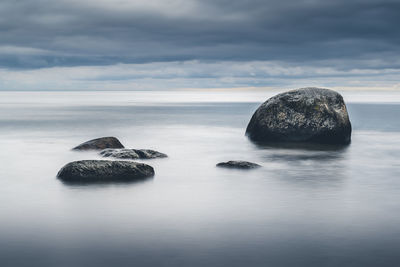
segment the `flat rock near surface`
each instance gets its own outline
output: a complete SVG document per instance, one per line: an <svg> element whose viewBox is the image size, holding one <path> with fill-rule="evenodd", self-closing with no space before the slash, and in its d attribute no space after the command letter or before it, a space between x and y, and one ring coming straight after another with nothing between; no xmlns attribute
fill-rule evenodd
<svg viewBox="0 0 400 267"><path fill-rule="evenodd" d="M111 157L121 159L147 159L162 158L169 157L165 154L154 150L146 149L105 149L100 152L100 154L104 157Z"/></svg>
<svg viewBox="0 0 400 267"><path fill-rule="evenodd" d="M58 172L57 177L66 182L82 182L86 183L97 182L125 182L141 180L154 176L154 168L146 164L127 161L90 160L82 160L68 163Z"/></svg>
<svg viewBox="0 0 400 267"><path fill-rule="evenodd" d="M293 90L279 94L269 99L260 106L253 115L246 129L246 135L253 141L265 143L290 142L319 143L324 144L337 144L346 145L350 143L352 130L351 125L345 104L342 96L333 90L317 88L304 88Z"/></svg>
<svg viewBox="0 0 400 267"><path fill-rule="evenodd" d="M115 137L100 137L102 138L98 138L90 140L79 145L72 149L75 150L102 150L108 148L124 148L124 147L119 140Z"/></svg>
<svg viewBox="0 0 400 267"><path fill-rule="evenodd" d="M229 168L242 169L252 169L261 167L261 165L255 163L244 161L230 161L226 162L222 162L217 164L216 166L219 167Z"/></svg>

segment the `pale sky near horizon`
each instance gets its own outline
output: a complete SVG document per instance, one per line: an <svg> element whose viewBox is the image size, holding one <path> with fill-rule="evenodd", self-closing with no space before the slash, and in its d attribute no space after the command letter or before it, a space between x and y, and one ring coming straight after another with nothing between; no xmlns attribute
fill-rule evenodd
<svg viewBox="0 0 400 267"><path fill-rule="evenodd" d="M285 0L88 0L84 1L70 0L1 0L0 5L0 90L154 90L196 88L297 88L311 86L345 89L400 89L400 34L398 28L400 24L400 1L386 0Z"/></svg>

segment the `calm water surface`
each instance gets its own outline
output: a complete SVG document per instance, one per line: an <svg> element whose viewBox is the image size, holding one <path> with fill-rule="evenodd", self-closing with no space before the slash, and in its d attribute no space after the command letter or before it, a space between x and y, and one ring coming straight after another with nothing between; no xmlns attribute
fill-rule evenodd
<svg viewBox="0 0 400 267"><path fill-rule="evenodd" d="M0 266L289 266L399 266L400 256L400 93L344 93L353 127L352 144L342 149L260 147L253 144L244 136L245 127L257 106L275 92L79 92L0 92ZM63 165L74 160L101 158L94 152L73 152L70 148L89 139L109 135L117 136L126 147L155 149L168 154L170 158L143 161L155 167L155 177L144 182L131 184L65 185L54 177ZM263 168L248 172L215 168L217 162L238 159L260 163Z"/></svg>

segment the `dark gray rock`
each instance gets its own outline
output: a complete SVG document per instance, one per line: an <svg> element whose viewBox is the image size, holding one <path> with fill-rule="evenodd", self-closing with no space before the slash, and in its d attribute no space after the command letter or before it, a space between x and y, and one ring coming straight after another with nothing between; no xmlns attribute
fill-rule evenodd
<svg viewBox="0 0 400 267"><path fill-rule="evenodd" d="M222 162L217 164L216 166L219 167L229 168L242 169L252 169L261 167L261 166L255 163L244 161L230 161L226 162Z"/></svg>
<svg viewBox="0 0 400 267"><path fill-rule="evenodd" d="M258 108L252 117L246 129L246 135L253 141L269 143L280 142L300 142L330 144L349 144L351 140L351 125L345 104L342 96L333 90L317 88L303 88L279 94L269 99Z"/></svg>
<svg viewBox="0 0 400 267"><path fill-rule="evenodd" d="M156 151L148 149L140 149L135 152L139 155L140 159L147 159L160 158L164 158L169 157L166 154Z"/></svg>
<svg viewBox="0 0 400 267"><path fill-rule="evenodd" d="M118 139L114 137L103 137L91 140L90 140L79 145L72 149L75 150L102 150L108 148L124 148L124 147Z"/></svg>
<svg viewBox="0 0 400 267"><path fill-rule="evenodd" d="M167 155L163 153L157 151L146 149L105 149L100 152L100 154L104 157L111 157L121 159L146 159L163 158L167 157Z"/></svg>
<svg viewBox="0 0 400 267"><path fill-rule="evenodd" d="M84 183L99 182L115 182L122 181L126 182L140 180L154 176L154 168L146 164L127 161L90 160L83 160L81 161L75 161L67 164L58 172L57 177L66 182L80 182Z"/></svg>

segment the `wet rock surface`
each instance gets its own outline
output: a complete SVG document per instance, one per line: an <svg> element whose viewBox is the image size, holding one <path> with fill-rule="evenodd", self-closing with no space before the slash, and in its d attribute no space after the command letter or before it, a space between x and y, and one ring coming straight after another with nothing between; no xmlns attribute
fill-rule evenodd
<svg viewBox="0 0 400 267"><path fill-rule="evenodd" d="M219 167L227 168L242 169L252 169L261 167L261 165L255 163L244 161L230 161L226 162L222 162L217 164L216 166Z"/></svg>
<svg viewBox="0 0 400 267"><path fill-rule="evenodd" d="M83 160L81 161L75 161L67 164L58 172L57 177L63 181L68 182L92 183L101 182L125 182L142 180L154 176L154 168L146 164L127 161L90 160Z"/></svg>
<svg viewBox="0 0 400 267"><path fill-rule="evenodd" d="M100 152L100 154L104 157L111 157L121 159L148 159L161 158L165 158L168 156L165 154L154 150L146 149L105 149Z"/></svg>
<svg viewBox="0 0 400 267"><path fill-rule="evenodd" d="M115 137L100 137L102 138L98 138L90 140L79 145L73 148L73 150L102 150L108 148L124 148L124 147L119 140Z"/></svg>
<svg viewBox="0 0 400 267"><path fill-rule="evenodd" d="M251 140L262 143L277 142L297 142L346 145L350 143L351 139L351 125L345 104L342 96L333 90L317 88L303 88L279 94L269 99L258 108L252 117L246 129L246 134Z"/></svg>

